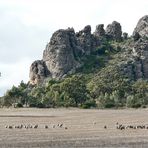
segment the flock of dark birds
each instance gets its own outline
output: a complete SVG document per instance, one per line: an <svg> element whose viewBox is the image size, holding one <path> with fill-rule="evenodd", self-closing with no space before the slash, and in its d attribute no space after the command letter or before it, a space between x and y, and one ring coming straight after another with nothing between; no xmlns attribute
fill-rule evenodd
<svg viewBox="0 0 148 148"><path fill-rule="evenodd" d="M39 128L39 125L37 124L33 125L29 124L25 125L26 124L21 124L19 125L6 125L5 128L10 129L24 129L22 128L27 129L35 129ZM51 124L50 126L48 125L44 125L44 128L47 129L52 127L53 128L60 128L69 129L67 127L62 124L64 123L60 123L56 125L54 123L51 127Z"/></svg>

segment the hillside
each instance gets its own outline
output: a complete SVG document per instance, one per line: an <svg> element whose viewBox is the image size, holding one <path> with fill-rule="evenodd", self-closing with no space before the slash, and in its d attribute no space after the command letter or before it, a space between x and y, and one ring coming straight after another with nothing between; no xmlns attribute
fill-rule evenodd
<svg viewBox="0 0 148 148"><path fill-rule="evenodd" d="M60 106L68 107L70 106L88 108L92 107L103 108L108 108L113 107L117 108L122 107L147 107L148 103L148 30L148 16L146 15L140 19L133 32L133 35L129 37L127 33L122 33L122 28L119 22L114 21L104 29L104 24L97 25L94 33L91 33L91 26L87 25L84 29L76 33L73 28L61 29L55 32L52 36L43 53L43 58L33 62L30 68L30 79L27 85L22 82L18 87L13 86L11 90L8 90L4 97L1 98L1 106L10 106L14 104L18 106L43 107L62 107Z"/></svg>

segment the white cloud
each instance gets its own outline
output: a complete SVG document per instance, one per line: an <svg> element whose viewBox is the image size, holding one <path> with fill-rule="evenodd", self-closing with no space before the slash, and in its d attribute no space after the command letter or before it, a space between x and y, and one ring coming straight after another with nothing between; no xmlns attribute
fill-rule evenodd
<svg viewBox="0 0 148 148"><path fill-rule="evenodd" d="M147 12L148 1L144 0L137 1L133 0L92 0L61 0L63 1L57 0L6 0L4 1L0 1L0 5L8 9L7 14L19 18L22 23L27 26L36 26L39 28L49 29L53 31L60 28L65 28L73 26L77 31L82 28L86 25L88 24L92 25L93 29L94 29L97 24L101 23L105 23L105 25L112 22L114 20L120 21L123 26L123 29L131 34L133 30L133 28L136 24L139 18L146 14Z"/></svg>
<svg viewBox="0 0 148 148"><path fill-rule="evenodd" d="M29 73L29 69L32 62L32 59L22 59L21 61L17 61L17 63L9 64L11 63L7 64L0 63L0 70L1 74L0 81L0 97L7 89L12 87L12 85L16 85L16 86L23 80L24 82L28 82Z"/></svg>
<svg viewBox="0 0 148 148"><path fill-rule="evenodd" d="M2 92L13 85L18 85L22 79L28 81L29 69L31 62L37 59L42 59L42 53L45 47L45 44L48 42L51 35L54 31L61 28L74 27L76 31L80 30L86 25L90 24L92 27L92 31L94 31L96 25L104 23L105 26L115 20L121 23L123 30L131 34L138 21L140 17L147 14L148 2L147 0L0 0L0 16L1 20L0 27L0 71L3 77L0 77L0 92ZM17 72L19 68L22 72Z"/></svg>

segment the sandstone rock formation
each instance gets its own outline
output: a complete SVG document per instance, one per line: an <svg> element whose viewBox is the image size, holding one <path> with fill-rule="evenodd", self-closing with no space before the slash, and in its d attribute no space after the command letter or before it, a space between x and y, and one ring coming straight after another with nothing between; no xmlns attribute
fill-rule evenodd
<svg viewBox="0 0 148 148"><path fill-rule="evenodd" d="M137 33L142 37L148 37L148 15L146 15L140 19L137 24L136 28L134 30L133 35L134 37L136 33L137 35Z"/></svg>
<svg viewBox="0 0 148 148"><path fill-rule="evenodd" d="M109 24L106 29L106 34L108 38L118 41L121 41L122 37L121 38L122 34L122 31L120 23L119 23L115 21L113 21L112 24Z"/></svg>

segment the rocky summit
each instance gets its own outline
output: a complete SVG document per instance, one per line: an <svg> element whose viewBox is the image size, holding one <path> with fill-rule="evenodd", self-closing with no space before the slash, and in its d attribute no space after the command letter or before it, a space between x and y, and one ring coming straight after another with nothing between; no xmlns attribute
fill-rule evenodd
<svg viewBox="0 0 148 148"><path fill-rule="evenodd" d="M136 36L136 38L140 38L140 35L142 37L146 37L147 39L148 35L148 15L146 15L139 20L137 25L135 29L134 28L133 36Z"/></svg>
<svg viewBox="0 0 148 148"><path fill-rule="evenodd" d="M62 79L68 75L75 73L77 69L81 68L85 64L83 59L88 56L97 51L96 49L100 48L107 42L116 42L122 50L118 54L122 60L122 61L114 63L120 65L122 73L123 73L132 79L144 78L148 78L148 39L147 41L148 33L148 14L139 20L137 25L133 32L133 34L130 38L126 32L122 33L122 29L121 24L114 20L111 24L107 25L106 29L104 29L104 24L100 24L96 26L96 29L94 33L91 33L91 26L89 25L85 26L81 31L77 32L72 28L65 29L61 29L54 32L49 42L46 46L45 50L43 52L43 56L42 60L38 60L33 62L30 68L30 84L40 84L44 82L50 78L53 78L58 80Z"/></svg>
<svg viewBox="0 0 148 148"><path fill-rule="evenodd" d="M108 25L106 29L106 34L108 37L117 41L121 41L121 38L122 32L120 23L116 22L117 21L113 21L113 23Z"/></svg>

